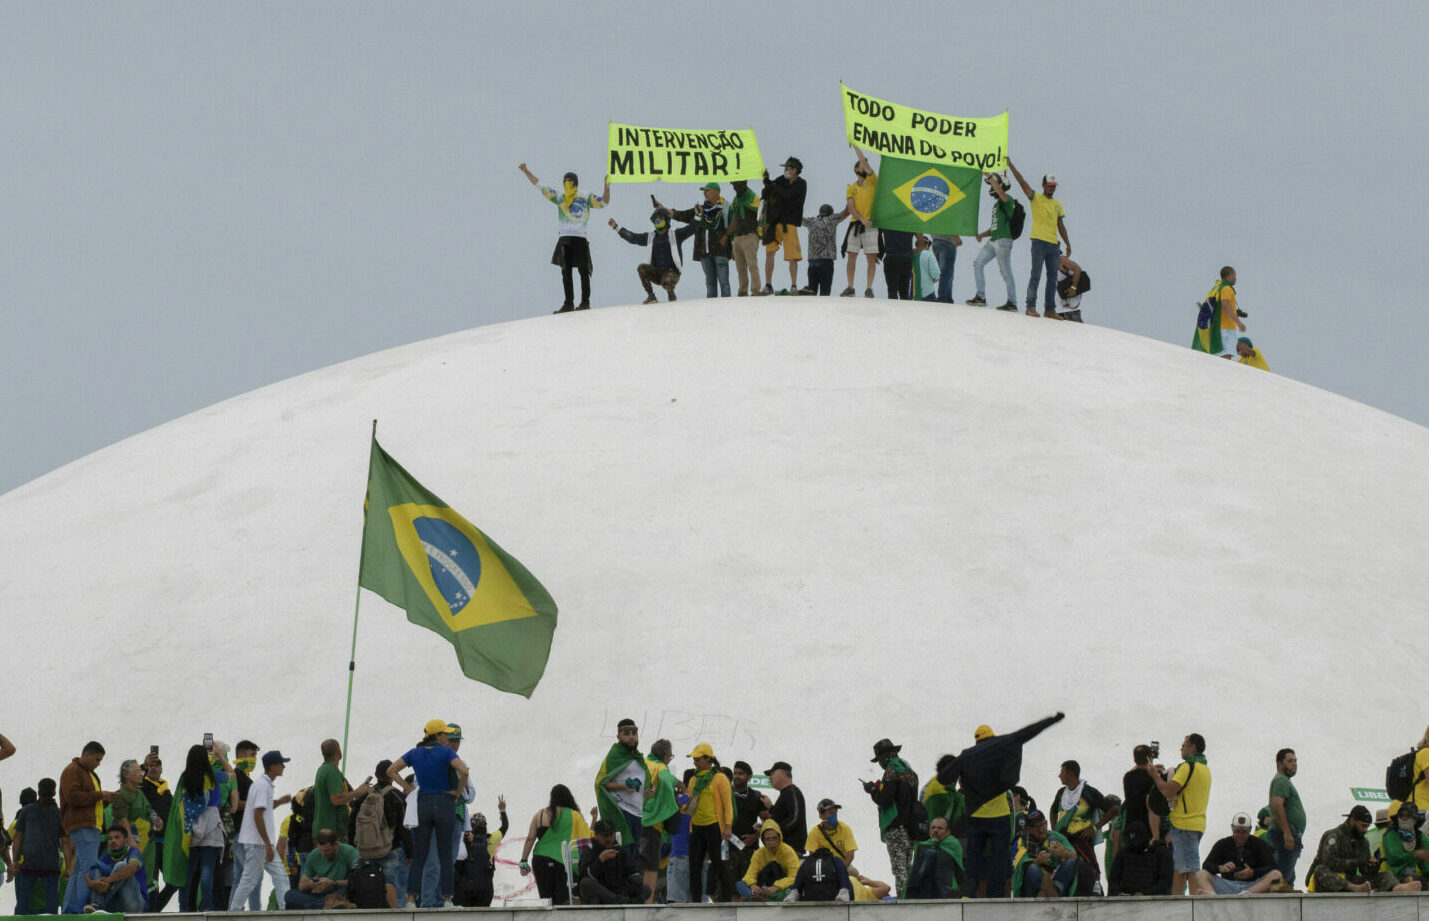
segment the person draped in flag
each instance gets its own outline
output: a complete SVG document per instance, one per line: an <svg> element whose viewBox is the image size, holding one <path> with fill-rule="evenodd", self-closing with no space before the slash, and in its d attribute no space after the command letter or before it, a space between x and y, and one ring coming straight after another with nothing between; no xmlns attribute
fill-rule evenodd
<svg viewBox="0 0 1429 921"><path fill-rule="evenodd" d="M221 788L230 781L225 771L213 767L206 746L196 744L189 748L185 761L185 768L179 778L166 827L163 860L163 871L166 883L179 886L180 911L187 912L203 910L215 911L214 890L214 872L224 848L224 832L220 814ZM196 899L193 883L197 881Z"/></svg>
<svg viewBox="0 0 1429 921"><path fill-rule="evenodd" d="M1246 331L1238 306L1235 289L1237 278L1236 270L1230 266L1224 266L1220 271L1219 279L1210 289L1205 299L1199 306L1196 332L1191 346L1195 350L1227 358L1235 358L1237 335Z"/></svg>
<svg viewBox="0 0 1429 921"><path fill-rule="evenodd" d="M532 816L519 865L521 876L534 874L538 892L541 898L551 900L552 905L565 905L570 901L562 846L592 838L592 832L570 790L561 783L551 788L549 804Z"/></svg>
<svg viewBox="0 0 1429 921"><path fill-rule="evenodd" d="M650 889L652 902L659 871L662 850L678 826L679 806L677 799L676 782L668 767L673 757L672 745L668 739L659 739L652 745L645 763L648 781L643 792L644 802L642 810L642 832L639 845L639 857L645 885Z"/></svg>
<svg viewBox="0 0 1429 921"><path fill-rule="evenodd" d="M642 831L642 816L645 804L643 791L650 782L650 774L644 757L639 750L638 728L633 719L626 718L619 721L617 728L617 739L601 763L595 779L596 804L600 817L610 822L615 829L621 832L624 848L633 865L638 855Z"/></svg>
<svg viewBox="0 0 1429 921"><path fill-rule="evenodd" d="M1100 874L1095 849L1100 837L1100 830L1114 820L1119 811L1119 805L1083 780L1080 775L1080 765L1075 759L1062 762L1058 777L1062 786L1051 802L1051 826L1066 837L1081 857Z"/></svg>

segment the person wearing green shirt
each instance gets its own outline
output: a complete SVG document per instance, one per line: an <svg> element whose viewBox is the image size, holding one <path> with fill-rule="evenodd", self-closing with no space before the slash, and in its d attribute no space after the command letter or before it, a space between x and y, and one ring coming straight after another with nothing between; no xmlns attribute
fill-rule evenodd
<svg viewBox="0 0 1429 921"><path fill-rule="evenodd" d="M1429 836L1418 828L1424 817L1411 801L1402 803L1393 826L1384 832L1381 842L1381 848L1384 864L1401 883L1417 882L1421 887L1429 884Z"/></svg>
<svg viewBox="0 0 1429 921"><path fill-rule="evenodd" d="M1015 284L1010 261L1013 244L1011 225L1012 217L1016 210L1016 203L1008 193L1012 185L998 173L988 173L983 180L989 185L989 196L995 199L989 229L977 235L978 240L988 240L975 258L973 267L976 290L975 296L964 303L971 306L987 306L984 267L995 258L1007 292L1007 301L997 309L1008 311L1017 311Z"/></svg>
<svg viewBox="0 0 1429 921"><path fill-rule="evenodd" d="M1297 755L1293 749L1283 748L1276 753L1276 772L1269 787L1269 806L1272 818L1265 838L1271 846L1277 868L1288 883L1293 885L1295 881L1295 868L1303 847L1303 837L1306 826L1306 815L1297 790L1291 780L1298 771Z"/></svg>
<svg viewBox="0 0 1429 921"><path fill-rule="evenodd" d="M1067 838L1059 832L1050 829L1045 815L1038 809L1027 814L1026 839L1016 854L1012 883L1012 895L1017 898L1058 897L1077 895L1078 860L1076 852Z"/></svg>
<svg viewBox="0 0 1429 921"><path fill-rule="evenodd" d="M331 828L340 843L346 843L349 824L349 804L353 799L371 792L371 783L366 781L359 787L353 790L343 777L339 767L342 756L340 743L333 738L322 742L321 751L324 761L316 773L312 795L314 799L314 832Z"/></svg>
<svg viewBox="0 0 1429 921"><path fill-rule="evenodd" d="M339 842L331 829L322 829L315 836L316 847L304 858L298 887L287 892L284 897L284 907L290 910L323 910L328 895L346 896L349 874L361 860L360 856L354 846Z"/></svg>

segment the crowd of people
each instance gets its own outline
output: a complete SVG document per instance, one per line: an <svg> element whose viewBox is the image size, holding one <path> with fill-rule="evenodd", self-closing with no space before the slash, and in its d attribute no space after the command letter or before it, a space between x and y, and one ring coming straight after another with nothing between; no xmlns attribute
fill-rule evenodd
<svg viewBox="0 0 1429 921"><path fill-rule="evenodd" d="M1291 748L1278 751L1264 806L1231 814L1227 835L1202 848L1213 776L1202 735L1186 735L1175 768L1162 767L1158 742L1136 745L1118 796L1088 784L1075 760L1064 761L1048 808L1041 810L1019 781L1024 746L1064 717L1060 712L1007 734L979 725L968 748L942 757L925 781L886 737L872 746L879 777L865 782L894 879L874 880L857 869L858 840L836 801L823 797L810 814L789 762L776 760L764 773L770 793L761 792L748 762L722 766L710 744L700 743L686 755L693 763L677 778L671 741L660 738L642 753L638 725L626 718L594 776L589 823L569 786L557 783L529 823L518 866L553 905L751 901L760 902L1203 894L1231 895L1294 891L1308 821L1294 783L1299 761ZM26 788L0 848L19 914L162 911L176 894L180 911L488 906L494 898L495 856L510 826L505 801L498 798L499 829L473 808L478 797L461 749L461 727L436 718L424 724L421 743L378 765L356 788L343 777L341 745L331 738L320 745L323 761L311 784L290 795L275 793L289 758L244 740L233 749L209 736L186 751L183 770L170 788L156 745L143 759L123 759L112 791L98 777L105 747L90 741L59 775ZM1304 877L1308 892L1421 891L1429 879L1429 838L1419 803L1429 803L1429 735L1390 767L1404 777L1396 799L1376 817L1358 803L1321 837ZM0 734L0 761L15 754L16 746ZM267 901L260 895L265 874L272 883Z"/></svg>
<svg viewBox="0 0 1429 921"><path fill-rule="evenodd" d="M672 301L684 268L684 243L693 237L691 257L704 270L705 296L832 295L837 260L846 257L846 283L839 295L853 298L862 262L863 296L874 297L874 283L881 264L888 298L953 303L954 270L962 236L920 233L876 227L871 218L878 177L862 151L855 147L854 181L846 186L841 208L825 203L814 209L807 206L808 188L800 159L791 156L772 180L766 170L759 194L745 180L733 181L728 200L719 182L703 185L700 200L685 209L667 207L651 195L650 229L635 231L610 218L608 225L626 241L646 251L635 272L648 304L656 302L658 288ZM975 237L983 244L972 265L977 292L966 304L987 307L984 268L996 259L1006 290L1006 300L997 310L1018 311L1012 264L1013 245L1030 210L1031 266L1025 308L1027 315L1081 322L1081 297L1090 287L1090 277L1070 258L1071 246L1055 175L1044 175L1037 192L1008 159L1008 166L1029 203L1026 209L1015 200L1012 185L1004 175L990 172L984 176L993 205L989 226ZM556 314L589 308L592 265L587 230L591 212L611 204L608 180L601 195L580 191L578 176L566 172L560 189L541 185L523 162L519 169L557 209L558 238L551 262L561 269L565 297ZM788 271L788 287L775 291L775 266L780 253ZM799 266L808 262L803 287L799 283ZM575 301L574 276L579 275L581 298ZM1036 309L1039 288L1043 289L1042 313ZM847 219L842 242L838 241L838 226ZM758 254L764 252L762 284Z"/></svg>

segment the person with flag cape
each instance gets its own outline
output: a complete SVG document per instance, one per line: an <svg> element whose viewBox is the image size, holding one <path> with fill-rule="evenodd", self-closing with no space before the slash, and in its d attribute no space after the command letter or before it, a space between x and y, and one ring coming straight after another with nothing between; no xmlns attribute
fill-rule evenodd
<svg viewBox="0 0 1429 921"><path fill-rule="evenodd" d="M919 803L917 773L900 757L901 745L896 745L887 737L874 744L874 757L870 760L883 768L884 772L880 781L865 782L865 790L878 808L880 835L887 849L897 891L904 892L911 863L914 842L923 839L915 806Z"/></svg>
<svg viewBox="0 0 1429 921"><path fill-rule="evenodd" d="M651 746L650 753L645 762L646 773L649 780L645 787L642 814L642 832L639 845L639 857L645 885L651 890L651 903L660 868L662 851L670 838L670 830L678 824L679 807L676 797L676 782L668 767L673 757L672 745L668 739L659 739Z"/></svg>
<svg viewBox="0 0 1429 921"><path fill-rule="evenodd" d="M1235 291L1236 271L1232 266L1224 266L1220 272L1220 277L1207 294L1206 299L1198 305L1197 328L1193 337L1192 349L1233 359L1236 351L1237 333L1246 332L1245 324L1240 320Z"/></svg>
<svg viewBox="0 0 1429 921"><path fill-rule="evenodd" d="M224 835L219 806L222 788L230 782L226 773L211 764L209 754L203 745L192 745L188 751L185 768L179 779L165 829L162 873L167 884L179 886L180 911L214 910L214 871L224 847ZM194 901L190 884L194 874L198 875L198 900Z"/></svg>
<svg viewBox="0 0 1429 921"><path fill-rule="evenodd" d="M130 844L142 853L148 846L156 824L160 830L163 822L153 812L147 799L141 789L144 773L142 766L136 759L126 759L121 765L119 776L120 785L113 802L105 807L105 827L109 828L117 823L125 826L130 831Z"/></svg>
<svg viewBox="0 0 1429 921"><path fill-rule="evenodd" d="M650 778L645 759L639 750L638 728L634 720L626 718L619 721L617 728L617 739L601 763L595 779L595 793L599 817L610 822L623 838L623 845L632 864L637 860L642 829L642 818L645 802L643 791L649 784Z"/></svg>
<svg viewBox="0 0 1429 921"><path fill-rule="evenodd" d="M561 783L551 788L549 804L532 816L519 865L521 876L534 874L538 892L541 898L550 900L553 905L569 904L569 890L562 845L573 845L592 837L592 832L570 790Z"/></svg>

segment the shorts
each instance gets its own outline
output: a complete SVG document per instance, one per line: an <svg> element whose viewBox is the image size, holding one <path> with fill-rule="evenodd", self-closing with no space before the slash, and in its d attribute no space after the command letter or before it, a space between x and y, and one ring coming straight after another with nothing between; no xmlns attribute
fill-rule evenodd
<svg viewBox="0 0 1429 921"><path fill-rule="evenodd" d="M658 871L660 867L661 855L663 843L661 830L657 827L648 826L643 828L639 844L638 856L640 869L644 871Z"/></svg>
<svg viewBox="0 0 1429 921"><path fill-rule="evenodd" d="M852 226L846 238L846 252L850 254L861 252L872 255L880 253L879 242L879 232L876 228L866 225L862 225L863 229L859 230Z"/></svg>
<svg viewBox="0 0 1429 921"><path fill-rule="evenodd" d="M1212 875L1212 881L1214 890L1217 895L1239 895L1246 892L1260 880L1256 879L1247 881L1225 879L1219 875Z"/></svg>
<svg viewBox="0 0 1429 921"><path fill-rule="evenodd" d="M1179 829L1173 825L1170 831L1173 861L1173 868L1177 873L1188 874L1201 869L1201 860L1199 856L1199 844L1203 832Z"/></svg>
<svg viewBox="0 0 1429 921"><path fill-rule="evenodd" d="M773 239L765 245L766 251L771 253L777 251L782 243L784 250L784 258L786 262L794 262L802 259L797 225L778 224L773 226Z"/></svg>

